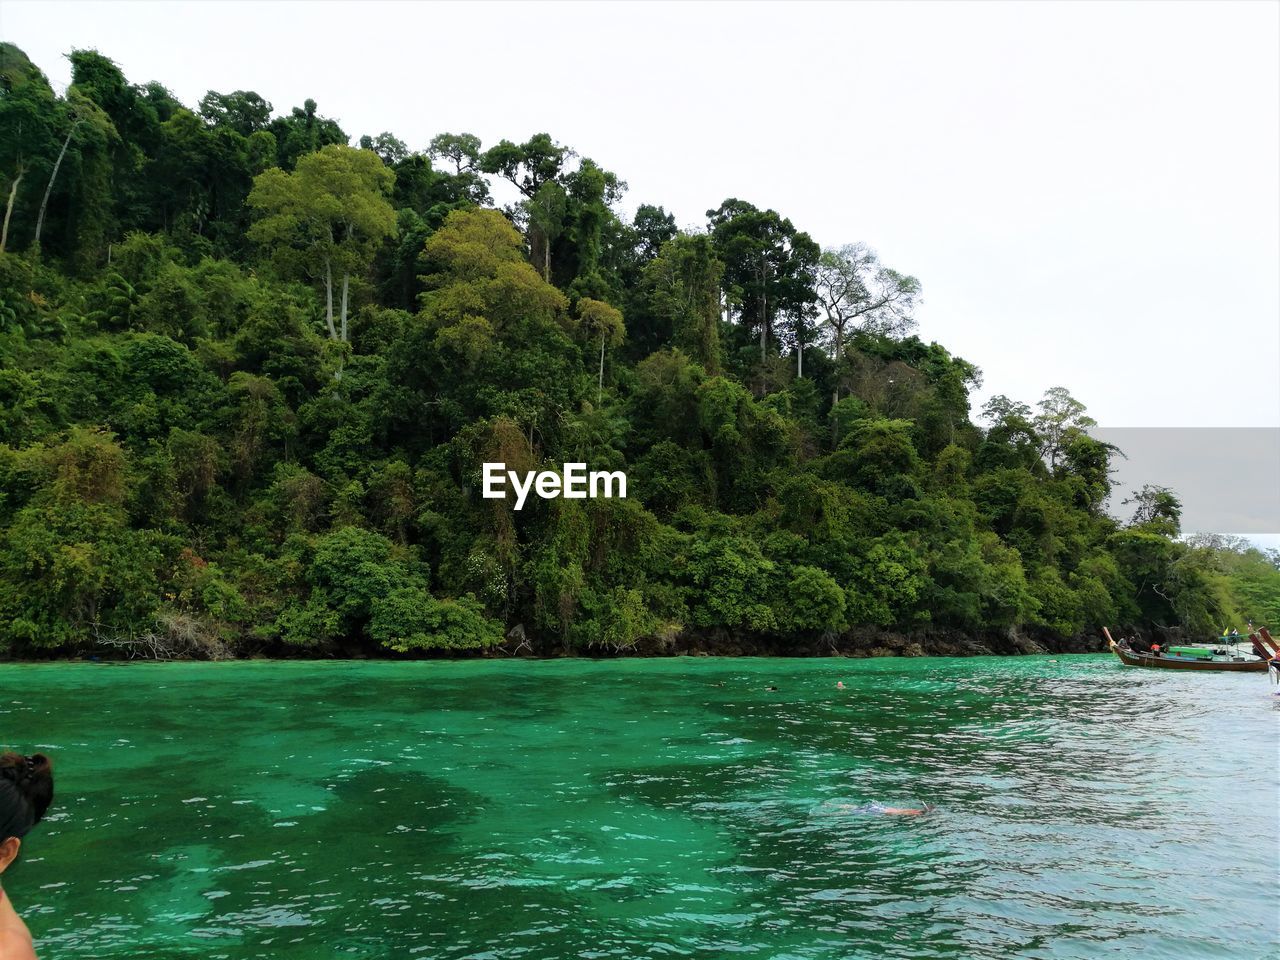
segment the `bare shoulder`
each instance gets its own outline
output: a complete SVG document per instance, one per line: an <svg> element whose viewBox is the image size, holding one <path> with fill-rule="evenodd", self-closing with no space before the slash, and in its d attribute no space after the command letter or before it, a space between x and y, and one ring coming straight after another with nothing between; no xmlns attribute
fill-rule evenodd
<svg viewBox="0 0 1280 960"><path fill-rule="evenodd" d="M0 923L0 960L37 960L31 935L25 926L19 921L15 923Z"/></svg>

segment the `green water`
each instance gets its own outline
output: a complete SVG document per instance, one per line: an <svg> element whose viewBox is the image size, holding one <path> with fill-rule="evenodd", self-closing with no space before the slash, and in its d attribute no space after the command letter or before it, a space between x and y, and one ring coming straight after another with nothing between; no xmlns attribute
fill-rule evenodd
<svg viewBox="0 0 1280 960"><path fill-rule="evenodd" d="M43 958L585 958L689 957L828 958L1250 958L1276 955L1277 704L1265 677L1126 670L1109 657L840 661L690 659L616 662L308 663L0 665L0 744L54 755L59 792L51 818L31 835L4 886L30 923ZM939 808L925 818L888 817L839 809L868 801Z"/></svg>

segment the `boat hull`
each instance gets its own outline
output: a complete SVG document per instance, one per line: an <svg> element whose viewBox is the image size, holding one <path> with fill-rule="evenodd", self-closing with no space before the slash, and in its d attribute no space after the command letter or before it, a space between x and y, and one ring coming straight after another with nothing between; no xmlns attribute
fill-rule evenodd
<svg viewBox="0 0 1280 960"><path fill-rule="evenodd" d="M1265 672L1268 665L1267 661L1260 659L1226 662L1180 660L1146 654L1136 654L1121 647L1112 640L1110 648L1126 666L1154 669L1166 669L1223 672Z"/></svg>

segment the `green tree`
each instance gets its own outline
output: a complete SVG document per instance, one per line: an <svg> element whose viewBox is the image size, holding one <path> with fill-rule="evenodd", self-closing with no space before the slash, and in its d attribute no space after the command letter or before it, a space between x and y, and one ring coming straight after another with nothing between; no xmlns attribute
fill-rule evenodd
<svg viewBox="0 0 1280 960"><path fill-rule="evenodd" d="M843 357L845 336L852 328L889 337L902 337L914 327L913 311L918 303L921 288L918 280L883 266L874 251L864 244L852 244L823 250L817 262L814 287L819 307L832 338L832 356L838 363ZM839 399L838 388L833 394L833 403Z"/></svg>
<svg viewBox="0 0 1280 960"><path fill-rule="evenodd" d="M1162 486L1147 484L1123 501L1123 505L1135 505L1131 523L1136 526L1147 526L1167 531L1170 536L1177 536L1180 532L1180 527L1182 504L1177 495L1170 489Z"/></svg>
<svg viewBox="0 0 1280 960"><path fill-rule="evenodd" d="M624 339L625 331L622 313L609 304L588 298L581 298L576 305L576 311L584 332L593 340L599 338L599 350L597 406L602 400L606 346L617 346Z"/></svg>
<svg viewBox="0 0 1280 960"><path fill-rule="evenodd" d="M375 153L333 144L301 158L292 174L273 167L257 177L248 201L261 215L248 233L251 239L270 248L274 260L286 275L301 275L323 282L326 326L331 341L348 342L349 291L352 275L359 277L369 269L378 243L395 230L395 214L387 198L395 178ZM340 279L341 295L339 318L335 326L333 301L335 276Z"/></svg>
<svg viewBox="0 0 1280 960"><path fill-rule="evenodd" d="M680 234L665 242L643 270L642 287L648 316L657 319L664 336L699 362L713 376L720 373L720 291L725 265L716 258L709 236Z"/></svg>
<svg viewBox="0 0 1280 960"><path fill-rule="evenodd" d="M730 198L708 213L711 235L718 257L725 265L724 279L728 299L744 331L758 333L761 368L761 394L767 389L768 379L764 368L774 327L779 317L788 315L794 318L809 311L815 298L814 283L820 249L807 233L797 230L790 221L772 210L760 210L746 201Z"/></svg>
<svg viewBox="0 0 1280 960"><path fill-rule="evenodd" d="M0 254L7 248L13 214L23 180L42 169L47 169L57 150L56 127L59 123L60 105L42 72L14 45L0 42L0 83L4 86L0 99L0 184L7 184L5 210L0 232Z"/></svg>
<svg viewBox="0 0 1280 960"><path fill-rule="evenodd" d="M1096 421L1086 415L1086 407L1062 387L1053 387L1047 391L1044 397L1037 405L1040 412L1034 419L1034 427L1043 444L1042 455L1047 458L1050 469L1056 469L1071 440L1077 435L1096 425Z"/></svg>
<svg viewBox="0 0 1280 960"><path fill-rule="evenodd" d="M419 587L401 587L373 601L369 634L381 647L401 653L414 651L479 649L496 645L501 642L503 635L501 625L485 616L481 605L470 595L457 599L437 599Z"/></svg>

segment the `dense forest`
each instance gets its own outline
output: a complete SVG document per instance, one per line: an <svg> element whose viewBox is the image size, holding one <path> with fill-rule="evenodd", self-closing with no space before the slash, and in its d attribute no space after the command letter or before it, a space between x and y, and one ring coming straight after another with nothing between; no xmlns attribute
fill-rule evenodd
<svg viewBox="0 0 1280 960"><path fill-rule="evenodd" d="M389 133L353 138L311 101L282 114L256 92L209 93L192 109L157 83L133 84L100 52L76 50L65 96L11 43L0 50L0 655L355 655L476 650L534 653L705 650L926 652L939 637L969 638L972 649L1076 649L1102 625L1204 634L1280 619L1280 559L1226 538L1180 539L1177 494L1154 486L1127 496L1124 521L1106 513L1114 449L1089 437L1087 410L1060 387L1033 405L999 396L970 414L979 367L914 334L922 284L859 243L825 248L780 213L731 197L708 211L705 229L682 231L664 207L643 203L623 214L624 181L546 134L488 145L468 133L442 133L418 151ZM484 461L523 471L575 461L628 473L628 499L532 500L520 511L479 493Z"/></svg>

